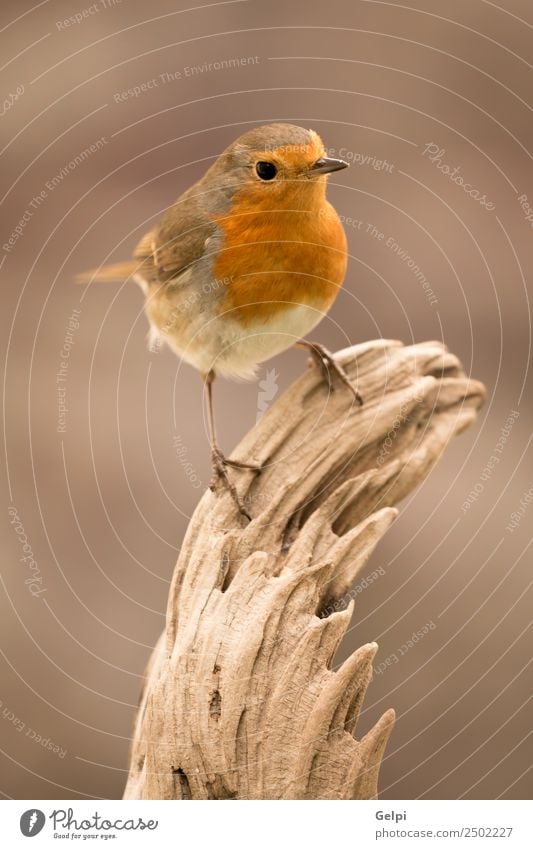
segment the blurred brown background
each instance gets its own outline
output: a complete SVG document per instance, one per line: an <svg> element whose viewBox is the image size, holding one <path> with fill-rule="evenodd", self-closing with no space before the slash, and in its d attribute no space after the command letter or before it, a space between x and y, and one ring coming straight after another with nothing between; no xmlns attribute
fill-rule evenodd
<svg viewBox="0 0 533 849"><path fill-rule="evenodd" d="M209 478L209 456L198 375L167 351L148 352L141 294L135 286L74 287L73 274L107 260L127 258L138 237L232 139L255 123L284 120L312 127L354 166L332 177L329 196L346 220L351 259L345 290L314 336L332 348L380 336L406 341L442 338L489 391L478 425L453 442L427 481L402 507L401 513L364 572L382 571L357 599L356 613L341 656L375 638L381 648L358 734L365 732L387 706L395 706L399 718L384 760L381 782L383 798L523 798L530 795L528 636L533 476L531 471L530 320L528 294L533 254L527 203L533 206L532 83L533 10L527 0L410 3L336 0L323 4L248 1L197 5L167 0L8 2L0 10L2 55L0 273L2 277L6 480L2 533L0 747L2 795L15 798L120 797L125 781L129 741L145 662L163 626L168 583L189 516ZM251 427L258 412L258 386L220 382L217 391L221 440L228 450ZM280 392L306 366L302 353L288 352L261 370L275 369ZM402 648L417 630L425 634L402 655ZM470 196L452 178L455 172L473 188Z"/></svg>

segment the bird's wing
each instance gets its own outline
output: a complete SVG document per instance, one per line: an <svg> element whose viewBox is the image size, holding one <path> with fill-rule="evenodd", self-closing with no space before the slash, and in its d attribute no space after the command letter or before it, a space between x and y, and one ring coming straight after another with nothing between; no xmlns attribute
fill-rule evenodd
<svg viewBox="0 0 533 849"><path fill-rule="evenodd" d="M189 190L172 206L167 211L158 225L141 239L134 252L134 259L140 263L139 273L150 282L158 283L177 282L182 273L204 256L207 241L216 229L216 223L205 214Z"/></svg>
<svg viewBox="0 0 533 849"><path fill-rule="evenodd" d="M135 249L132 260L111 265L77 275L77 281L83 283L91 281L106 281L140 277L149 285L156 284L179 283L179 277L186 269L192 266L204 255L207 241L215 230L216 224L202 209L198 199L200 195L197 186L193 186L178 199L167 211L160 222L141 239Z"/></svg>

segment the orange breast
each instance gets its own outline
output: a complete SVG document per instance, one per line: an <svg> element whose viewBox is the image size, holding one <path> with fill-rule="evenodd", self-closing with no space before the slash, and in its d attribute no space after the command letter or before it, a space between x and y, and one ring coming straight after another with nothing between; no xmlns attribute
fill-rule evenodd
<svg viewBox="0 0 533 849"><path fill-rule="evenodd" d="M288 205L264 191L263 196L248 192L234 202L231 215L219 216L215 219L224 233L223 245L214 266L214 277L229 279L226 298L222 308L235 310L240 321L244 324L268 321L290 304L310 305L324 312L329 309L340 289L345 275L347 262L346 239L342 225L333 207L324 199L324 186L316 199L319 203L309 203L309 198L293 197Z"/></svg>

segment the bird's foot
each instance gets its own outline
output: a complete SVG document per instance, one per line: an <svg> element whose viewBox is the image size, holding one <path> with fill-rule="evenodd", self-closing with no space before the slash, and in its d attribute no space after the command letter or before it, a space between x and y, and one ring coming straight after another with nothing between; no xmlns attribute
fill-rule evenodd
<svg viewBox="0 0 533 849"><path fill-rule="evenodd" d="M319 366L326 380L330 383L330 370L347 386L361 407L363 404L363 398L351 381L343 367L336 361L334 356L329 350L319 343L307 342L302 341L297 344L308 349L314 362Z"/></svg>
<svg viewBox="0 0 533 849"><path fill-rule="evenodd" d="M228 474L226 466L230 466L234 468L260 472L262 467L257 464L227 459L218 447L212 447L212 463L213 475L209 486L211 490L215 492L220 485L223 485L230 493L239 512L251 522L252 519Z"/></svg>

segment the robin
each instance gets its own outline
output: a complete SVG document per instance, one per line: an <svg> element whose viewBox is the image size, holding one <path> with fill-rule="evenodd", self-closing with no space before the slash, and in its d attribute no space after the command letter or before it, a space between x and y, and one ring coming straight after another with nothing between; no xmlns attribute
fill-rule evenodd
<svg viewBox="0 0 533 849"><path fill-rule="evenodd" d="M329 379L329 369L348 387L360 405L362 398L332 354L320 344L300 339L316 326L331 307L343 283L347 264L347 244L343 226L333 206L326 199L327 175L348 166L344 160L326 157L322 140L316 132L283 122L253 128L239 137L218 158L201 179L182 194L153 229L143 237L134 252L133 261L107 266L80 276L81 281L134 279L144 291L151 345L162 341L201 373L205 384L213 469L212 490L221 481L230 492L240 512L250 518L227 471L227 467L260 471L260 467L226 458L218 445L214 420L212 386L216 375L237 379L253 379L259 364L295 344L307 348Z"/></svg>

